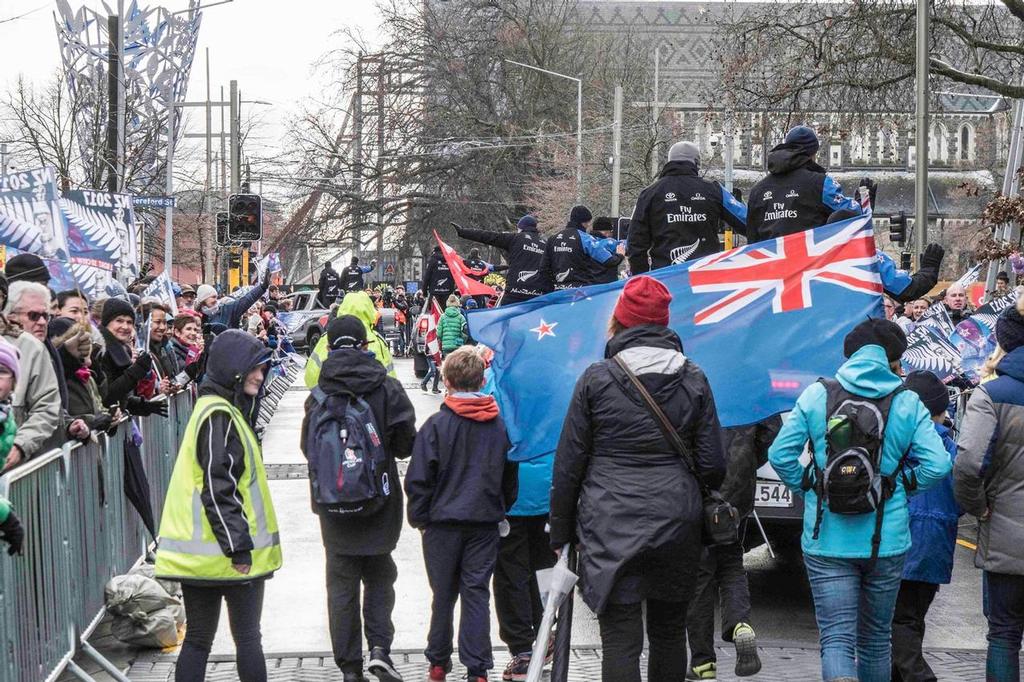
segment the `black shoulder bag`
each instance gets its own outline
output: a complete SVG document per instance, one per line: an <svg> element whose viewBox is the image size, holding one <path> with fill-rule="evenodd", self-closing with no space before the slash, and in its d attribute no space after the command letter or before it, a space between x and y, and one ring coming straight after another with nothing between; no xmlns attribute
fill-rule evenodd
<svg viewBox="0 0 1024 682"><path fill-rule="evenodd" d="M709 546L730 545L738 542L739 513L718 491L709 488L699 473L695 460L676 429L655 400L635 375L618 356L613 358L639 392L651 414L655 419L668 442L678 454L699 485L702 497L703 519L703 544Z"/></svg>

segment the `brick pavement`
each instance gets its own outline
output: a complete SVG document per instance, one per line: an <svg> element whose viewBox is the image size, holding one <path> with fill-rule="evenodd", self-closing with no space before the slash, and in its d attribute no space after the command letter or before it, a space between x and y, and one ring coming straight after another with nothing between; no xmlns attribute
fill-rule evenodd
<svg viewBox="0 0 1024 682"><path fill-rule="evenodd" d="M743 679L770 681L809 682L820 680L819 649L796 646L767 646L760 648L764 667L757 676ZM329 653L296 653L268 657L268 681L273 682L341 682L342 677ZM984 682L985 655L983 651L959 650L929 650L925 654L941 682ZM134 682L166 682L173 680L175 654L142 654L131 667L129 677ZM601 653L598 648L573 648L569 682L595 682L600 680ZM401 651L394 654L395 664L407 682L424 682L426 674L426 663L421 651ZM208 669L207 682L233 682L237 679L232 658L227 656L213 656ZM719 647L720 680L737 680L731 671L734 659L732 647ZM458 665L448 679L457 680L465 675L465 670ZM503 667L507 654L501 651L495 651L496 665ZM500 669L492 672L491 680L500 680Z"/></svg>

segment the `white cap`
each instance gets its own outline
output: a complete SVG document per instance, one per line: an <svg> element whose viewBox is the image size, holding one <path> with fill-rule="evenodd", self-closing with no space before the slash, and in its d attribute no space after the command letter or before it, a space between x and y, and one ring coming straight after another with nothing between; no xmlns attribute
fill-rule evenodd
<svg viewBox="0 0 1024 682"><path fill-rule="evenodd" d="M196 292L196 302L200 304L211 297L219 297L218 293L213 286L206 284L198 285Z"/></svg>

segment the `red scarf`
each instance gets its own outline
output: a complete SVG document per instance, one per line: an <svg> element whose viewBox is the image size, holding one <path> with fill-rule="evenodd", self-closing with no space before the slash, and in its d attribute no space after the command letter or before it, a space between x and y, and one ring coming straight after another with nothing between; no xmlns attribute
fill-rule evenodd
<svg viewBox="0 0 1024 682"><path fill-rule="evenodd" d="M444 403L454 412L458 415L479 422L491 421L499 415L498 406L493 396L458 397L450 395L445 398Z"/></svg>

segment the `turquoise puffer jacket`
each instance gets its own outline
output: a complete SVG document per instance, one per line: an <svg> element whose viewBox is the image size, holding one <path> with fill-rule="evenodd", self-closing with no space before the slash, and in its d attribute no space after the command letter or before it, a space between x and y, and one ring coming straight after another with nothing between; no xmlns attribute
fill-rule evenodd
<svg viewBox="0 0 1024 682"><path fill-rule="evenodd" d="M854 515L836 515L825 507L818 540L813 539L817 504L817 497L813 490L805 492L801 489L804 466L801 455L808 440L813 440L815 456L819 467L824 465L826 457L825 429L826 389L816 382L803 392L769 451L769 461L783 482L796 494L804 496L802 547L806 554L835 558L870 558L876 517L873 513ZM952 467L950 458L927 410L915 393L906 390L894 399L889 415L882 455L881 472L887 475L894 471L901 456L909 447L919 490L927 490L947 477ZM891 371L883 349L876 345L868 345L855 352L838 371L836 377L846 390L865 397L881 398L901 386L901 379ZM911 546L907 494L899 476L895 493L885 506L879 557L903 555Z"/></svg>

